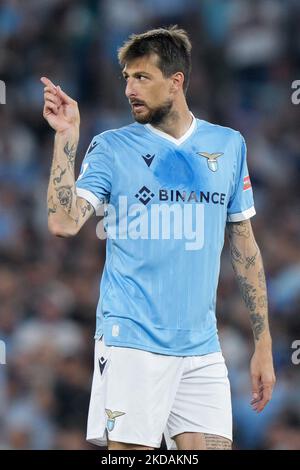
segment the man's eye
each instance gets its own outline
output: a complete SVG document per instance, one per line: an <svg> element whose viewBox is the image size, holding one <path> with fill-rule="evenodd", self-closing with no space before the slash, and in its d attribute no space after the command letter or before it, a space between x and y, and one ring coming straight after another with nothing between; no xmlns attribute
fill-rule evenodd
<svg viewBox="0 0 300 470"><path fill-rule="evenodd" d="M136 75L136 77L134 77L138 80L141 80L142 81L147 79L148 78L142 75ZM127 82L129 78L129 76L123 76L123 79Z"/></svg>

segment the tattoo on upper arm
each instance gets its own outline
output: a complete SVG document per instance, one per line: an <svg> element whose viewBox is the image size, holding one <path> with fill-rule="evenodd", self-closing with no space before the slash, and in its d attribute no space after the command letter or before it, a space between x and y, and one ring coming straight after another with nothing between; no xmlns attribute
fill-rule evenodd
<svg viewBox="0 0 300 470"><path fill-rule="evenodd" d="M231 246L231 250L232 260L237 263L244 264L244 260L242 255L240 251L238 249L233 243Z"/></svg>
<svg viewBox="0 0 300 470"><path fill-rule="evenodd" d="M253 255L245 257L241 251L240 251L235 242L236 240L236 236L238 236L246 239L250 237L250 232L248 224L249 223L241 222L232 223L228 224L228 234L230 242L230 246L232 261L235 272L237 271L236 267L233 263L237 263L245 266L245 269L249 269L251 267L255 266L257 255L259 251L258 248Z"/></svg>
<svg viewBox="0 0 300 470"><path fill-rule="evenodd" d="M242 276L238 274L237 279L241 292L243 298L247 307L253 313L256 309L256 301L255 303L256 297L256 289L248 282L247 281L247 277Z"/></svg>
<svg viewBox="0 0 300 470"><path fill-rule="evenodd" d="M237 222L231 223L228 224L228 233L230 238L231 238L233 234L244 237L245 238L249 238L250 236L250 232L248 224L248 222L242 221L241 222Z"/></svg>
<svg viewBox="0 0 300 470"><path fill-rule="evenodd" d="M93 207L88 201L82 208L81 206L81 211L82 217L85 217L86 213L91 211L92 209L93 211Z"/></svg>
<svg viewBox="0 0 300 470"><path fill-rule="evenodd" d="M77 146L74 144L70 145L70 144L71 143L67 142L64 148L64 152L67 157L68 163L70 169L73 169L75 164L75 159Z"/></svg>
<svg viewBox="0 0 300 470"><path fill-rule="evenodd" d="M245 265L245 269L248 269L255 266L256 259L258 252L258 251L252 256L247 256L244 258L242 254L234 244L232 242L231 246L231 250L232 262L234 263L238 263L242 265ZM236 270L234 264L233 266L236 272Z"/></svg>
<svg viewBox="0 0 300 470"><path fill-rule="evenodd" d="M207 450L231 450L232 445L230 440L222 436L215 435L211 434L208 434L204 433L204 438Z"/></svg>
<svg viewBox="0 0 300 470"><path fill-rule="evenodd" d="M250 313L250 318L252 326L254 336L256 340L260 340L259 339L262 333L265 329L265 320L264 316L258 313L252 313L251 315Z"/></svg>

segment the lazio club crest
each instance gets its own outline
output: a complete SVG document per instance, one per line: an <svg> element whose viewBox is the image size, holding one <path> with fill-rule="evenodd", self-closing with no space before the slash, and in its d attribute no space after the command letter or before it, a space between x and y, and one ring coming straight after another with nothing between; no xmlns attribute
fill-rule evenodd
<svg viewBox="0 0 300 470"><path fill-rule="evenodd" d="M124 412L114 411L108 410L110 409L105 409L106 413L108 417L107 422L107 429L109 432L113 430L115 425L115 420L116 418L125 414Z"/></svg>
<svg viewBox="0 0 300 470"><path fill-rule="evenodd" d="M223 152L210 153L206 152L197 152L197 154L201 156L206 158L207 160L208 167L211 171L216 172L218 168L218 164L217 159L218 158L223 155Z"/></svg>

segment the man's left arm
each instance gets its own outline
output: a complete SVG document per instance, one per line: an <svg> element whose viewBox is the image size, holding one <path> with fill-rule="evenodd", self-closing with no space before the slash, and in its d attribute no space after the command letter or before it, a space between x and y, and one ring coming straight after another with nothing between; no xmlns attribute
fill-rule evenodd
<svg viewBox="0 0 300 470"><path fill-rule="evenodd" d="M250 320L254 338L255 350L251 360L251 364L250 368L252 385L252 398L251 405L255 411L260 412L263 410L271 398L275 382L275 378L272 353L272 342L269 328L267 292L264 270L261 254L253 234L250 219L244 221L227 223L227 230L229 238L232 264L241 293L249 313Z"/></svg>

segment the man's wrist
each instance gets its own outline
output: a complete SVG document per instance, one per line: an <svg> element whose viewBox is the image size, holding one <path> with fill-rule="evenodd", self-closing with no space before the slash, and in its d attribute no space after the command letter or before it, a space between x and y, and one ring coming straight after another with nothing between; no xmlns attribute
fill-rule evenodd
<svg viewBox="0 0 300 470"><path fill-rule="evenodd" d="M255 341L255 351L261 352L261 351L265 352L270 351L272 351L272 339L269 332L261 336L259 340Z"/></svg>
<svg viewBox="0 0 300 470"><path fill-rule="evenodd" d="M75 127L73 128L67 129L63 131L57 131L55 135L55 139L62 139L66 141L71 141L74 143L79 141L79 127Z"/></svg>

